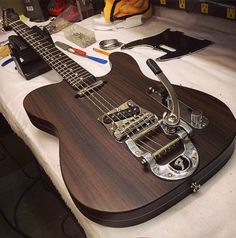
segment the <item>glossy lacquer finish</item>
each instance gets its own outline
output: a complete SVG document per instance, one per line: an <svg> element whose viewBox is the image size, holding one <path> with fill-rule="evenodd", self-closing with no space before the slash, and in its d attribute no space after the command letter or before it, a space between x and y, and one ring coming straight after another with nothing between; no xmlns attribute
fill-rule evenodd
<svg viewBox="0 0 236 238"><path fill-rule="evenodd" d="M75 98L76 91L72 89L66 81L60 83L43 87L32 92L24 99L24 106L32 122L35 126L59 137L60 145L60 160L63 177L66 185L76 205L86 216L95 221L108 226L129 226L145 221L159 214L192 192L191 183L195 182L202 184L221 168L230 157L234 149L234 143L236 127L235 119L228 107L217 99L201 92L180 86L175 86L178 98L193 108L201 109L210 122L206 128L201 130L194 129L192 140L199 153L200 163L198 168L192 176L178 181L166 181L155 176L141 165L133 156L124 143L117 143L106 129L97 119L102 114L86 97ZM107 83L98 91L109 100L119 105L131 99L142 107L156 114L161 118L163 113L166 109L146 94L146 89L159 83L144 76L141 72L135 60L126 54L120 53L114 53L109 56L113 68L108 74L100 78Z"/></svg>

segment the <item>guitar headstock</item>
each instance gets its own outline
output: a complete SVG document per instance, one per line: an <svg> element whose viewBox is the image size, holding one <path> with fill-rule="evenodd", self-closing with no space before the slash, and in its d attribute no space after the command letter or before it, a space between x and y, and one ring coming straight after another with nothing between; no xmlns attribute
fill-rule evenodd
<svg viewBox="0 0 236 238"><path fill-rule="evenodd" d="M19 20L19 15L17 13L16 14L12 8L7 8L9 9L5 9L1 10L1 14L0 18L1 16L0 25L1 23L0 27L1 31L6 30L6 31L11 29L10 25L9 24L18 20Z"/></svg>

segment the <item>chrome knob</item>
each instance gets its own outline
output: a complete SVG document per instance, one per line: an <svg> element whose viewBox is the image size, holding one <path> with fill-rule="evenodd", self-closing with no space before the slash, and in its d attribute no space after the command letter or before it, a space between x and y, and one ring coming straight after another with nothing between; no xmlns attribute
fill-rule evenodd
<svg viewBox="0 0 236 238"><path fill-rule="evenodd" d="M198 110L192 110L191 115L191 123L194 128L200 128L198 129L202 128L203 119L203 115L202 111Z"/></svg>

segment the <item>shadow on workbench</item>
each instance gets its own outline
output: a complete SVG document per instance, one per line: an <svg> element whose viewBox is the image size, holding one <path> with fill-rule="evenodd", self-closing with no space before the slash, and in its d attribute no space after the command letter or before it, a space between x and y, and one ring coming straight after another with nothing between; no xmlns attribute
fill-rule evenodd
<svg viewBox="0 0 236 238"><path fill-rule="evenodd" d="M0 113L0 238L16 238L20 237L33 238L62 238L67 237L86 238L86 235L64 203L48 178L37 163L33 155L21 139L18 138L11 130Z"/></svg>

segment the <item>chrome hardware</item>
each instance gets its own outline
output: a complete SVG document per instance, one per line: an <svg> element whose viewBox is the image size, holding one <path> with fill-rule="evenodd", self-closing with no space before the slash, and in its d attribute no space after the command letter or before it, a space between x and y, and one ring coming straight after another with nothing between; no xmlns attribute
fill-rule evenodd
<svg viewBox="0 0 236 238"><path fill-rule="evenodd" d="M188 136L192 134L192 128L187 123L180 119L178 125L172 127L176 129L174 133L177 137L175 139L172 132L170 133L171 126L165 124L163 119L158 120L158 117L154 114L146 110L135 103L131 100L129 100L124 103L98 118L98 119L107 129L112 136L119 142L125 141L126 144L131 152L141 164L145 165L152 173L158 177L169 180L178 180L190 176L197 168L199 161L198 153L195 147ZM148 152L141 147L140 147L140 142L144 137L148 140L150 139L146 136L152 134L161 133L167 137L173 138L170 142L153 152ZM163 157L175 148L181 142L183 146L183 150L175 157L165 164L158 164L157 160ZM158 128L163 129L157 132Z"/></svg>
<svg viewBox="0 0 236 238"><path fill-rule="evenodd" d="M106 124L110 124L110 123L126 119L127 118L133 117L136 116L140 113L139 107L137 106L131 105L127 105L130 106L126 109L120 110L116 112L108 114L103 117L103 122Z"/></svg>
<svg viewBox="0 0 236 238"><path fill-rule="evenodd" d="M84 87L77 92L77 95L81 97L83 96L90 91L94 89L99 87L99 86L103 85L104 82L102 80L98 80L100 81L97 81L91 84L86 87Z"/></svg>
<svg viewBox="0 0 236 238"><path fill-rule="evenodd" d="M201 185L195 182L192 182L190 187L193 191L195 193L200 190Z"/></svg>
<svg viewBox="0 0 236 238"><path fill-rule="evenodd" d="M172 135L176 133L180 128L184 129L184 131L186 131L188 135L192 135L192 129L186 122L181 119L180 120L180 121L177 128L176 126L173 127L167 126L164 122L164 120L162 120L160 124L161 126L161 127L165 133L165 134L170 135Z"/></svg>
<svg viewBox="0 0 236 238"><path fill-rule="evenodd" d="M116 140L120 142L125 140L127 146L133 155L155 175L160 178L168 180L178 180L188 177L194 173L198 166L199 162L199 156L196 148L191 141L189 136L192 134L192 127L180 118L180 103L174 89L166 77L161 70L153 60L149 59L147 63L156 76L160 79L165 88L160 95L164 95L166 97L162 101L169 110L163 114L163 117L160 121L155 114L142 108L130 100L122 104L118 107L99 117L98 120L107 128L109 132ZM174 136L178 136L159 149L151 148L154 152L151 152L141 145L144 136L146 140L154 142L148 135L152 133L155 134L160 126L165 136L173 138ZM176 145L182 142L183 148L183 152L181 152L168 162L160 164L158 164L157 160L165 156L177 146ZM202 123L202 116L198 119L196 115L192 114L191 118L198 127L201 121ZM157 91L152 88L149 88L148 92L154 93ZM194 191L199 189L197 185L192 189ZM168 93L168 98L166 95L166 90ZM131 110L135 108L135 112Z"/></svg>
<svg viewBox="0 0 236 238"><path fill-rule="evenodd" d="M149 87L147 93L153 98L157 100L161 104L170 110L170 112L166 112L163 116L163 122L167 127L171 127L166 129L171 134L177 133L175 127L177 127L181 117L186 121L193 127L197 129L202 129L210 123L207 118L203 116L201 111L192 109L178 100L177 96L173 87L167 78L159 67L154 60L148 58L147 63L149 67L162 83L164 87L155 88ZM190 110L181 110L183 105ZM186 117L183 112L187 113L187 119ZM159 96L156 99L155 94ZM181 111L181 116L180 114Z"/></svg>
<svg viewBox="0 0 236 238"><path fill-rule="evenodd" d="M165 116L163 117L164 123L168 126L173 127L178 125L180 118L180 112L179 101L177 97L176 93L173 87L168 79L153 59L148 59L147 62L147 64L153 72L158 78L164 86L168 93L171 103L171 112L166 112Z"/></svg>
<svg viewBox="0 0 236 238"><path fill-rule="evenodd" d="M192 110L191 113L191 126L195 128L200 129L204 128L209 123L208 119L204 116L203 115L202 111L198 110Z"/></svg>
<svg viewBox="0 0 236 238"><path fill-rule="evenodd" d="M192 127L196 129L202 129L206 127L209 123L209 121L206 116L205 117L202 111L200 114L200 116L196 114L197 110L199 113L199 110L194 109L179 100L180 112L180 117ZM147 94L161 105L169 110L171 110L171 105L170 98L163 93L163 87L157 88L148 87Z"/></svg>
<svg viewBox="0 0 236 238"><path fill-rule="evenodd" d="M120 42L116 39L111 39L107 40L102 40L99 44L100 48L106 50L110 50L120 47L123 43Z"/></svg>
<svg viewBox="0 0 236 238"><path fill-rule="evenodd" d="M134 141L150 131L155 129L158 124L158 119L156 115L142 108L131 100L129 100L118 107L99 117L98 120L106 127L109 132L117 141L121 141L122 139L127 138L134 135ZM127 116L125 112L131 108L135 108L135 113L131 111ZM111 121L111 123L106 123L108 117ZM117 114L120 112L121 116ZM111 117L116 117L114 119Z"/></svg>
<svg viewBox="0 0 236 238"><path fill-rule="evenodd" d="M153 123L149 123L149 125L144 129L139 131L133 135L132 134L131 138L133 141L137 141L137 140L142 138L142 137L146 135L150 132L155 130L160 124L157 117L154 115L150 115L153 117L151 121Z"/></svg>
<svg viewBox="0 0 236 238"><path fill-rule="evenodd" d="M117 125L118 125L114 133L115 138L119 141L124 137L129 135L135 133L135 131L139 131L144 132L145 135L146 133L146 127L150 128L149 127L149 124L153 123L157 118L154 114L147 112L137 116L136 116L130 119L128 118L125 123L121 122L120 124L118 121Z"/></svg>
<svg viewBox="0 0 236 238"><path fill-rule="evenodd" d="M177 132L178 137L169 143L153 153L145 152L141 150L132 138L127 139L125 142L132 153L135 157L140 158L140 162L151 170L153 174L154 174L158 177L168 180L177 180L185 178L189 176L196 170L199 163L199 158L198 153L195 147L190 140L188 134L183 130ZM161 157L166 154L171 147L175 146L178 142L182 142L184 147L184 151L178 155L169 162L165 164L161 164L161 165L157 163L157 159Z"/></svg>
<svg viewBox="0 0 236 238"><path fill-rule="evenodd" d="M162 154L165 154L167 150L171 148L171 147L176 145L181 139L180 137L179 137L175 139L166 145L164 146L160 149L156 151L151 155L154 157L160 157L158 158L162 157Z"/></svg>

